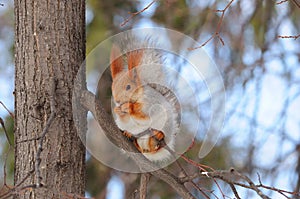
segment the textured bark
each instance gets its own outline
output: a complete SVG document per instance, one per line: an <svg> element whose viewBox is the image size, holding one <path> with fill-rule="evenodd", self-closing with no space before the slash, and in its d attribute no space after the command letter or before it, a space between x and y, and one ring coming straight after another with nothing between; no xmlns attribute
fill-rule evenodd
<svg viewBox="0 0 300 199"><path fill-rule="evenodd" d="M37 182L37 173L35 167L39 142L36 138L40 137L51 115L50 100L54 98L55 116L48 129L42 146L40 169L42 188L25 189L17 194L14 198L66 198L66 194L84 194L85 186L85 149L77 134L72 113L72 91L74 79L85 56L85 0L68 1L50 0L52 1L38 0L15 0L15 178L15 185L23 184L18 187L30 185L34 188ZM82 130L86 129L85 111L82 111L81 126ZM22 182L29 171L33 171L29 178Z"/></svg>

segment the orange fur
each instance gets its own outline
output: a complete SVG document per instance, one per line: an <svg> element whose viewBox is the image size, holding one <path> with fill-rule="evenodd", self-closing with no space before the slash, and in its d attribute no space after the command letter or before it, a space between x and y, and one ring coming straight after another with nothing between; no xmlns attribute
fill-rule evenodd
<svg viewBox="0 0 300 199"><path fill-rule="evenodd" d="M140 65L141 60L143 56L143 51L141 50L134 50L136 51L132 51L127 53L128 65L129 76L130 78L134 78L133 70L136 66Z"/></svg>
<svg viewBox="0 0 300 199"><path fill-rule="evenodd" d="M154 133L153 138L154 136L156 140L157 139L158 141L162 141L160 140L164 139L164 135L162 131L154 130L153 131L153 135Z"/></svg>
<svg viewBox="0 0 300 199"><path fill-rule="evenodd" d="M149 117L145 114L142 112L142 104L137 102L133 103L129 103L129 112L131 116L136 118L137 119L148 119Z"/></svg>
<svg viewBox="0 0 300 199"><path fill-rule="evenodd" d="M149 151L150 153L154 153L156 152L163 147L161 141L163 141L164 137L164 134L160 131L156 130L152 130L152 134L154 134L149 138L148 143L148 145L150 150Z"/></svg>
<svg viewBox="0 0 300 199"><path fill-rule="evenodd" d="M111 51L110 59L111 65L111 71L112 77L114 80L117 75L118 74L123 71L123 62L120 50L117 46L113 45Z"/></svg>
<svg viewBox="0 0 300 199"><path fill-rule="evenodd" d="M133 141L133 143L139 152L144 153L154 153L158 151L159 150L164 147L164 143L163 142L164 136L163 132L156 130L150 130L152 131L151 134L152 134L151 137L148 138L148 148L143 148L138 144L137 139L146 139L144 138L135 138L132 134L127 131L124 131L123 134L124 136Z"/></svg>

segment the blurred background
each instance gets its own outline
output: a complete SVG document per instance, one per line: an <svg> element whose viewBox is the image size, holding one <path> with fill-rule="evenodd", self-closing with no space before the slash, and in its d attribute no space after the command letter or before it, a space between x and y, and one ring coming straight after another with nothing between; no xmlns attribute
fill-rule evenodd
<svg viewBox="0 0 300 199"><path fill-rule="evenodd" d="M220 31L221 42L218 38L210 40L203 48L219 68L224 81L226 92L226 117L221 134L216 146L204 159L198 159L197 155L203 139L198 135L194 147L186 154L189 158L217 169L228 169L232 167L244 174L248 175L254 182L258 183L258 172L263 184L291 191L299 191L300 185L300 38L279 38L279 36L296 36L300 34L300 2L296 0L289 0L277 5L275 1L247 0L234 0L225 13ZM176 30L193 38L199 42L199 46L204 43L215 33L223 13L214 10L224 9L230 1L220 0L203 1L197 0L169 0L152 2L151 0L138 1L120 0L87 0L86 18L87 54L98 44L110 36L124 30L137 27L164 27ZM128 198L134 195L139 183L139 176L135 174L124 173L108 168L87 153L87 184L86 193L87 197L116 199ZM14 30L13 1L3 1L4 6L0 6L0 100L13 113L14 105L13 89L14 85L14 61L13 48ZM173 190L167 185L152 177L149 186L150 198L178 198ZM0 188L3 183L3 167L8 149L7 140L1 125L0 130ZM9 134L13 137L13 120L5 109L0 104L0 116L5 122L5 126ZM6 169L8 182L13 184L13 150L8 157ZM220 192L213 181L205 179L200 179L199 184L206 189L215 190L215 194L221 196ZM254 192L242 188L238 188L241 198L257 198ZM121 25L132 13L142 10L151 3L149 7L122 26ZM207 108L207 102L200 100L197 106L204 116ZM220 182L221 190L230 197L234 197L229 187ZM179 160L190 174L198 169L183 161ZM265 191L272 198L284 198L281 194ZM195 83L195 89L199 89L199 99L203 88ZM172 165L167 168L174 172L178 170L177 166ZM88 78L92 78L92 68L87 71ZM106 92L102 97L107 98L111 94ZM109 112L110 103L105 104Z"/></svg>

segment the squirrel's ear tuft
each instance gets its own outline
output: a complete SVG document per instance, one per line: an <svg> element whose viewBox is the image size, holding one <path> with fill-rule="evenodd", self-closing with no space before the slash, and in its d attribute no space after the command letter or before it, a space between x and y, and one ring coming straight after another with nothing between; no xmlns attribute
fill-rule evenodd
<svg viewBox="0 0 300 199"><path fill-rule="evenodd" d="M137 75L137 71L134 69L139 65L140 65L142 59L143 53L143 51L141 50L137 50L129 52L127 54L128 65L129 77L133 78L134 79L138 77L136 77Z"/></svg>
<svg viewBox="0 0 300 199"><path fill-rule="evenodd" d="M116 76L118 74L123 71L123 61L119 47L118 47L115 45L113 45L111 51L110 57L111 69L112 78L114 79Z"/></svg>
<svg viewBox="0 0 300 199"><path fill-rule="evenodd" d="M128 70L130 70L134 68L139 65L140 65L142 59L143 53L143 51L141 50L134 50L136 51L132 51L127 53L128 65Z"/></svg>

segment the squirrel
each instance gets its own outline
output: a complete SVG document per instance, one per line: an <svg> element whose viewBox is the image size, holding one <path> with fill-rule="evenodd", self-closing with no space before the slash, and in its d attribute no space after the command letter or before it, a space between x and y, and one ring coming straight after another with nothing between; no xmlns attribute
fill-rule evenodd
<svg viewBox="0 0 300 199"><path fill-rule="evenodd" d="M122 40L112 45L110 57L110 66L112 78L112 95L115 107L113 109L117 126L123 131L123 135L130 139L138 150L148 159L152 161L162 161L170 158L174 149L176 135L179 130L180 118L180 106L174 93L167 86L168 76L164 69L163 53L156 49L154 43L147 39L142 40L133 35L128 35Z"/></svg>

